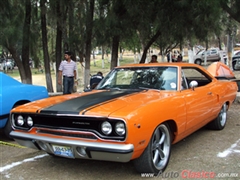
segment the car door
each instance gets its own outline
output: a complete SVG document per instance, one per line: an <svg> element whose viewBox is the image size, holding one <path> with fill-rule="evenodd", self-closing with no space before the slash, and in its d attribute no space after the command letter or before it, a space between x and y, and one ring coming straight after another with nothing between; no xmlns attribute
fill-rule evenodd
<svg viewBox="0 0 240 180"><path fill-rule="evenodd" d="M218 60L219 59L219 55L217 51L218 50L212 49L214 50L210 50L210 53L208 59L210 61Z"/></svg>
<svg viewBox="0 0 240 180"><path fill-rule="evenodd" d="M182 71L182 78L185 79L187 84L185 85L187 88L183 90L182 91L186 104L187 117L186 118L186 129L191 130L195 130L204 125L214 117L214 111L217 99L216 95L211 91L214 85L211 78L198 68L183 68ZM192 81L196 81L198 82L198 86L194 88L190 88L189 85Z"/></svg>

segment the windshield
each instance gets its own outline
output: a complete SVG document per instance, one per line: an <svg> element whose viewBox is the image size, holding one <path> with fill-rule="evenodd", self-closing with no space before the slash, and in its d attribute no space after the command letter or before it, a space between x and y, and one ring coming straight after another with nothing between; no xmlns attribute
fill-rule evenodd
<svg viewBox="0 0 240 180"><path fill-rule="evenodd" d="M168 90L177 90L177 68L175 67L130 67L126 68L117 68L110 72L99 84L96 89L147 89Z"/></svg>

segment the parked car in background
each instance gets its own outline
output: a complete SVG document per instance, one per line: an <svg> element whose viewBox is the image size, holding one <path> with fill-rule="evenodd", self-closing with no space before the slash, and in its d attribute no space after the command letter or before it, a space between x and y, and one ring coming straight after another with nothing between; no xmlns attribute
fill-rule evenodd
<svg viewBox="0 0 240 180"><path fill-rule="evenodd" d="M236 56L235 55L232 59L232 66L233 70L240 70L240 55Z"/></svg>
<svg viewBox="0 0 240 180"><path fill-rule="evenodd" d="M237 51L234 51L232 59L232 66L233 70L240 70L239 64L240 58L240 50L235 50Z"/></svg>
<svg viewBox="0 0 240 180"><path fill-rule="evenodd" d="M4 132L8 138L9 136L10 138L9 134L12 129L9 120L9 115L11 110L16 107L33 101L48 97L48 93L47 89L43 86L39 86L20 83L20 82L16 80L2 72L0 72L0 85L1 83L0 90L0 128L4 128Z"/></svg>
<svg viewBox="0 0 240 180"><path fill-rule="evenodd" d="M235 50L233 54L235 54L232 56L240 56L240 50L236 50L236 52Z"/></svg>
<svg viewBox="0 0 240 180"><path fill-rule="evenodd" d="M215 48L214 49L206 50L208 51L203 50L199 51L194 57L194 63L200 65L205 61L205 55L206 53L206 58L207 62L216 62L221 60L221 54L219 53L222 53L224 57L224 51L221 51Z"/></svg>
<svg viewBox="0 0 240 180"><path fill-rule="evenodd" d="M2 63L5 59L4 58L0 58L0 63Z"/></svg>
<svg viewBox="0 0 240 180"><path fill-rule="evenodd" d="M237 83L234 81L235 77L231 70L225 65L221 63L212 65L209 71L199 65L188 63L157 63L126 65L114 68L92 91L54 97L48 98L17 107L12 110L10 115L13 131L9 134L20 144L34 149L42 150L53 156L59 156L67 158L77 158L87 160L99 160L121 162L127 162L132 160L136 170L142 173L152 173L157 174L164 171L168 164L171 153L171 146L184 138L194 132L206 125L212 129L221 130L225 127L227 120L227 111L231 106L236 97L237 91Z"/></svg>
<svg viewBox="0 0 240 180"><path fill-rule="evenodd" d="M4 69L5 71L8 70L13 70L15 65L14 62L14 60L10 59L4 59L2 62L3 71Z"/></svg>

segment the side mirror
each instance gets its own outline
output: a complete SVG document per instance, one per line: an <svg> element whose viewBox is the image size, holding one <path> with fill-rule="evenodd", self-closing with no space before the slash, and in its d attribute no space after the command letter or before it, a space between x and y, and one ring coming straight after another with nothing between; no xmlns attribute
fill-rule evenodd
<svg viewBox="0 0 240 180"><path fill-rule="evenodd" d="M190 85L189 83L190 89L191 87L193 91L194 89L194 88L198 86L198 82L194 80L190 82Z"/></svg>

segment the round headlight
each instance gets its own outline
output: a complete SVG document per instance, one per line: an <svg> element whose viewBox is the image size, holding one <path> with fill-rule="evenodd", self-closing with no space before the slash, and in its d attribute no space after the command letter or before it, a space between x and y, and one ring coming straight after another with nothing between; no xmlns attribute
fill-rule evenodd
<svg viewBox="0 0 240 180"><path fill-rule="evenodd" d="M23 116L19 115L17 118L17 125L19 126L23 126L24 125L24 121Z"/></svg>
<svg viewBox="0 0 240 180"><path fill-rule="evenodd" d="M33 121L31 117L29 116L28 115L27 121L27 125L30 127L34 126L33 125Z"/></svg>
<svg viewBox="0 0 240 180"><path fill-rule="evenodd" d="M101 126L101 130L105 135L109 135L112 131L112 127L110 123L106 121L104 122L103 122Z"/></svg>
<svg viewBox="0 0 240 180"><path fill-rule="evenodd" d="M125 126L123 122L119 122L117 123L116 123L115 127L115 131L119 136L120 134L120 136L125 134L126 130L125 131Z"/></svg>

